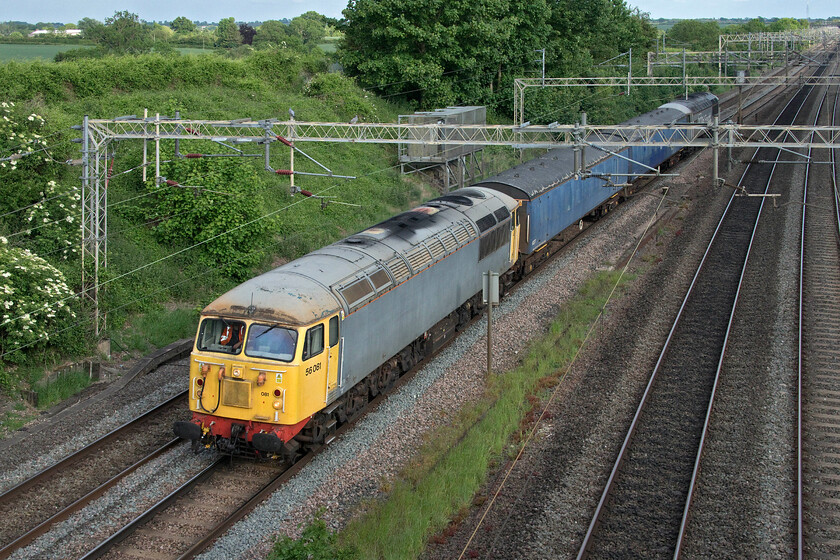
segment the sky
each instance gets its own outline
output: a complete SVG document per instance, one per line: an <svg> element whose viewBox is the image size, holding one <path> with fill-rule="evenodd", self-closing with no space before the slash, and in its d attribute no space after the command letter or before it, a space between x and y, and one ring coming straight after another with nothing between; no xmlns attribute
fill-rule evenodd
<svg viewBox="0 0 840 560"><path fill-rule="evenodd" d="M234 17L236 21L262 21L272 19L292 18L310 10L338 19L348 0L238 0L234 2L218 0L182 0L176 3L169 0L122 0L118 2L99 0L35 0L25 1L1 0L0 21L51 22L74 23L87 16L101 21L118 11L127 10L147 21L169 21L181 15L195 21L216 22L223 18ZM840 1L832 0L628 0L628 4L650 14L652 18L720 18L785 17L804 18L808 14L812 18L823 18L840 15Z"/></svg>

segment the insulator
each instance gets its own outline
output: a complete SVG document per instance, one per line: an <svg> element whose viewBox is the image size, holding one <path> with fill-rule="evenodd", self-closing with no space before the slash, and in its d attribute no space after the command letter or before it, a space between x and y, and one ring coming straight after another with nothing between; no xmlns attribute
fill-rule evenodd
<svg viewBox="0 0 840 560"><path fill-rule="evenodd" d="M294 174L293 170L279 169L275 171L276 174L281 175L287 175L289 176Z"/></svg>
<svg viewBox="0 0 840 560"><path fill-rule="evenodd" d="M307 190L301 190L300 193L301 194L307 197L311 197L314 196L313 193Z"/></svg>
<svg viewBox="0 0 840 560"><path fill-rule="evenodd" d="M168 186L180 186L178 182L176 181L167 179L165 182Z"/></svg>
<svg viewBox="0 0 840 560"><path fill-rule="evenodd" d="M290 147L294 147L293 146L292 142L288 140L283 137L278 135L279 136L276 136L277 139L284 144Z"/></svg>
<svg viewBox="0 0 840 560"><path fill-rule="evenodd" d="M199 158L203 157L203 154L197 153L191 153L183 155L186 158L193 158L191 159Z"/></svg>

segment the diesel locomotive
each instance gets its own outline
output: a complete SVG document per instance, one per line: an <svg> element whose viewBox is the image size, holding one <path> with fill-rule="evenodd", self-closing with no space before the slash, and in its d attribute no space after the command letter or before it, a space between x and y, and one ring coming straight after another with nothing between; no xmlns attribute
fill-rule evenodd
<svg viewBox="0 0 840 560"><path fill-rule="evenodd" d="M224 453L294 460L303 450L329 442L338 425L356 416L371 398L388 389L402 373L443 345L482 309L480 294L483 271L499 272L506 286L527 273L550 252L550 242L610 209L626 189L604 178L620 177L623 184L672 159L680 148L629 147L614 153L588 148L585 160L587 176L580 175L572 148L559 148L472 186L449 193L250 280L221 296L202 311L190 363L189 398L192 420L175 422L175 435L193 441L194 446L214 446ZM717 97L706 92L665 104L624 124L708 123L717 112Z"/></svg>

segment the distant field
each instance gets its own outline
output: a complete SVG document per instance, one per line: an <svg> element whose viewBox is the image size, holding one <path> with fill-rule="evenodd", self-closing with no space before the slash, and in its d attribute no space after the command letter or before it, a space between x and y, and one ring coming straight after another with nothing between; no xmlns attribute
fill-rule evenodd
<svg viewBox="0 0 840 560"><path fill-rule="evenodd" d="M210 54L214 52L214 49L210 48L204 48L206 49L191 47L179 47L175 49L175 50L184 55L197 54Z"/></svg>
<svg viewBox="0 0 840 560"><path fill-rule="evenodd" d="M325 37L322 42L317 45L320 49L326 53L332 53L336 52L337 48L337 44L341 37Z"/></svg>
<svg viewBox="0 0 840 560"><path fill-rule="evenodd" d="M60 45L56 45L34 44L30 45L24 44L0 44L0 62L6 62L14 60L21 61L40 59L47 60L52 60L57 53L76 48L87 48L83 46L66 44Z"/></svg>

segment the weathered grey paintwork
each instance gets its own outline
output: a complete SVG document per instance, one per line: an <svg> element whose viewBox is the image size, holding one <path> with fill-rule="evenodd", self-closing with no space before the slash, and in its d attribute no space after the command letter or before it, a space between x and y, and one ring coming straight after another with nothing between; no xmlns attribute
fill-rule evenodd
<svg viewBox="0 0 840 560"><path fill-rule="evenodd" d="M573 147L562 147L478 183L477 186L498 190L522 202L520 249L522 254L530 254L568 227L576 223L617 193L623 188L609 185L604 179L593 177L575 179ZM679 99L663 105L656 109L627 121L625 125L668 124L683 122L709 122L717 112L717 97L710 93L694 93L687 99ZM644 166L628 161L592 147L586 147L585 152L586 168L594 173L612 175L614 185L628 182L649 171ZM626 158L654 168L672 157L681 147L648 146L625 148L616 151ZM668 133L663 131L662 136L667 137Z"/></svg>
<svg viewBox="0 0 840 560"><path fill-rule="evenodd" d="M203 315L245 318L292 327L306 326L342 311L340 334L342 340L338 391L331 392L329 400L333 400L481 290L481 276L484 271L505 272L512 264L510 243L513 220L511 213L518 205L515 200L497 191L481 188L468 188L455 191L245 282L214 301L203 311ZM505 242L479 262L480 237L490 235L496 228L505 228ZM366 287L355 291L346 289L354 285ZM347 298L351 293L362 294L361 298ZM488 219L495 224L487 228ZM495 214L504 219L489 218Z"/></svg>

